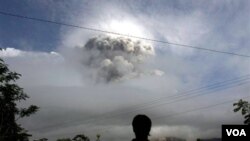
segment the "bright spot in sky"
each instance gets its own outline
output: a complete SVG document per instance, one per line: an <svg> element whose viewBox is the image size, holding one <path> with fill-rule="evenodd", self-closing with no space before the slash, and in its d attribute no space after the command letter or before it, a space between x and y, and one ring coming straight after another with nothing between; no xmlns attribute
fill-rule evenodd
<svg viewBox="0 0 250 141"><path fill-rule="evenodd" d="M137 24L134 22L127 20L120 20L122 21L115 20L111 20L111 21L108 25L104 26L105 29L109 29L109 31L110 31L123 34L128 35L136 36L141 37L145 37L146 35L144 28L138 24Z"/></svg>

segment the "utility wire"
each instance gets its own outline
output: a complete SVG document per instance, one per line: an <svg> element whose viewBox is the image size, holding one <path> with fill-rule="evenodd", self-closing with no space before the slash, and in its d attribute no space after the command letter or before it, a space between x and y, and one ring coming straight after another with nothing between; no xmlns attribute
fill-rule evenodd
<svg viewBox="0 0 250 141"><path fill-rule="evenodd" d="M116 114L109 113L98 115L96 116L98 117L91 117L86 119L88 120L73 122L65 122L71 125L78 125L84 123L95 122L99 122L103 120L103 119L107 119L107 120L111 119L120 115L132 113L133 112L142 110L151 108L158 107L161 105L164 105L178 102L195 97L202 96L209 93L213 93L216 90L223 88L230 88L236 86L237 86L248 83L250 82L246 80L249 80L250 78L246 78L244 79L243 79L231 82L229 81L231 83L226 82L223 86L222 84L217 86L218 87L209 87L210 89L214 89L212 90L204 93L203 91L196 91L193 93L189 93L189 97L178 95L181 96L176 98L180 98L175 100L173 99L166 99L169 100L173 100L171 101L167 101L169 102L164 101L164 103L161 103L157 105L153 105L145 107L139 107L139 109L137 108L138 109L131 107L131 109L129 110L133 109L132 111L127 111L118 113L114 112ZM65 123L58 123L60 124L56 124L48 126L44 128L37 128L32 130L41 130L55 127L56 126L60 126L64 124L65 126ZM182 93L184 94L187 96L188 96L187 93ZM224 87L225 86L226 86L228 87ZM196 95L193 95L194 94Z"/></svg>
<svg viewBox="0 0 250 141"><path fill-rule="evenodd" d="M250 96L246 96L246 97L239 98L232 100L225 101L220 103L215 104L201 107L192 109L182 112L171 114L164 116L153 117L153 119L158 120L164 118L164 119L166 118L173 117L183 114L197 111L207 109L218 106L233 102L237 101L236 100L249 98Z"/></svg>
<svg viewBox="0 0 250 141"><path fill-rule="evenodd" d="M248 74L246 75L245 75L235 78L227 80L220 82L214 83L209 85L203 86L199 88L193 89L188 90L179 92L175 94L170 95L161 97L158 97L149 101L142 103L134 105L127 107L127 109L133 109L142 107L146 106L150 104L150 105L161 101L168 100L172 98L176 98L181 97L186 95L190 95L194 93L200 92L202 90L211 89L215 89L213 88L219 87L219 88L225 85L226 85L237 82L244 80L248 80L250 77L250 75ZM111 113L107 114L110 115L110 114Z"/></svg>
<svg viewBox="0 0 250 141"><path fill-rule="evenodd" d="M109 31L100 29L83 26L66 23L60 22L44 19L32 17L17 14L1 11L0 10L0 14L3 15L8 16L25 19L36 21L53 24L70 27L77 28L85 30L110 34L122 36L139 39L153 42L157 42L160 43L173 45L183 47L196 49L210 52L226 54L231 55L243 57L250 58L250 55L241 54L230 52L205 48L200 47L196 46L189 45L177 43L160 40L153 39L149 38L136 36L132 35L124 34L116 32Z"/></svg>
<svg viewBox="0 0 250 141"><path fill-rule="evenodd" d="M198 91L194 93L184 94L184 96L178 95L181 96L176 98L178 99L167 99L167 101L162 101L165 103L158 103L145 106L147 107L143 107L135 108L131 107L130 111L125 111L117 113L116 112L116 111L104 114L98 115L94 117L87 118L87 120L74 122L65 122L68 123L71 125L78 125L83 123L98 122L102 121L103 120L109 120L120 115L122 115L132 113L134 112L152 108L157 107L168 104L170 104L182 101L188 99L196 97L205 95L206 94L212 93L216 90L218 90L222 88L224 86L228 86L223 88L229 88L235 86L241 85L246 83L250 83L249 82L245 80L249 80L250 78L247 79L239 80L222 85L218 85L217 87L211 87L209 88L214 90L213 92L212 90L208 92ZM65 123L60 123L60 124L48 126L50 127L59 126ZM131 110L132 109L134 110Z"/></svg>
<svg viewBox="0 0 250 141"><path fill-rule="evenodd" d="M205 88L193 90L191 91L187 91L180 94L177 94L169 96L162 97L157 100L150 102L146 102L140 105L136 106L130 106L129 110L126 111L122 111L118 110L112 113L105 113L107 114L98 115L99 118L97 119L105 119L115 117L117 116L131 113L147 109L149 109L163 105L169 104L181 101L195 97L204 95L204 94L211 93L218 90L222 89L229 88L232 86L247 82L250 80L250 78L245 78L243 79L235 80L222 83L217 83L217 85L211 85ZM93 118L89 118L88 122L96 119L92 117ZM206 91L204 90L208 89L210 90ZM204 91L207 93L201 93L204 92ZM117 112L119 113L116 113Z"/></svg>
<svg viewBox="0 0 250 141"><path fill-rule="evenodd" d="M231 52L216 50L205 48L189 45L182 44L170 42L159 40L152 39L143 37L136 36L119 33L115 32L98 29L82 26L70 24L54 21L43 19L31 17L21 15L0 11L0 14L8 16L10 16L18 18L27 19L36 21L49 23L54 24L71 27L78 28L82 29L87 30L98 32L111 34L123 36L139 39L144 40L161 43L184 47L196 49L213 52L221 53L231 55L235 55L237 56L250 58L250 56L249 55L239 54ZM222 103L220 103L213 105L208 106L195 109L173 115L163 116L166 117L178 115L185 113L209 108L232 102L232 99L231 101L227 101ZM179 101L186 100L184 99L180 99ZM133 110L135 111L139 110L137 109L138 110ZM243 83L242 83L240 84L245 84ZM126 112L124 113L129 113L127 112ZM175 100L174 102L176 102Z"/></svg>
<svg viewBox="0 0 250 141"><path fill-rule="evenodd" d="M125 115L126 113L126 115L140 111L145 110L146 110L158 107L165 105L171 104L183 101L189 99L198 97L203 96L209 94L216 94L212 92L216 92L214 91L218 90L221 88L218 89L218 87L213 90L213 91L209 91L201 93L194 93L193 95L184 97L180 97L175 100L165 101L162 103L157 103L153 105L151 105L137 109L134 109L130 111L121 113L120 114L112 115L100 118L100 120L104 120L108 119L109 120L120 115ZM250 83L250 81L244 81L239 83L233 84L228 85L230 86L223 87L226 89L245 84ZM98 120L92 119L90 121L92 120L92 122L98 122Z"/></svg>
<svg viewBox="0 0 250 141"><path fill-rule="evenodd" d="M155 121L162 119L166 119L167 117L169 121L169 117L170 118L182 115L189 113L198 111L203 110L204 110L220 106L230 103L234 102L239 99L243 99L250 98L250 96L246 96L246 97L239 98L232 100L225 101L218 103L206 106L196 108L181 112L177 113L175 113L163 116L152 117L151 119L154 121L157 120ZM104 127L104 128L100 130L101 131L97 133L99 134L107 132L106 128L107 129L111 129L108 127Z"/></svg>

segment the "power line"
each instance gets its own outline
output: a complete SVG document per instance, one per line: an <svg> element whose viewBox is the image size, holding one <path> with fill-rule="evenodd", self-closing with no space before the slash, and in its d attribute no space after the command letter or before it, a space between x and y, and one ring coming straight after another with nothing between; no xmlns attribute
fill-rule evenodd
<svg viewBox="0 0 250 141"><path fill-rule="evenodd" d="M200 109L206 109L217 106L222 105L222 103L218 103L220 104L216 104L213 106L214 105L198 108L198 109L194 109L187 111L185 111L181 113L177 113L165 116L164 117L176 116L182 114L194 111L198 111L199 108ZM249 81L247 82L243 82L233 86L228 87L228 88L232 88L233 87L238 86L249 83ZM108 127L104 127L102 130L101 128L99 133L100 133L107 132L103 130L108 129ZM49 128L47 127L45 128L40 128L40 130L47 129ZM105 119L110 120L112 117L111 118L105 117ZM87 128L91 125L88 123L89 124L85 127ZM199 94L203 94L203 95L207 93L201 93ZM225 104L229 102L223 102ZM160 117L155 117L158 118L162 118ZM100 122L98 121L96 120L96 122ZM73 124L71 123L70 123L71 125ZM166 103L169 104L171 103ZM246 98L245 96L244 98ZM182 101L181 99L180 101ZM37 130L36 128L35 130Z"/></svg>
<svg viewBox="0 0 250 141"><path fill-rule="evenodd" d="M107 119L111 119L120 115L128 114L133 113L138 111L151 109L157 107L163 106L164 105L171 104L192 98L203 96L207 94L216 94L212 92L215 92L219 88L220 90L220 87L218 87L214 89L215 91L211 91L198 93L195 93L189 96L189 95L178 97L176 98L178 99L173 99L169 101L164 101L163 103L159 103L148 105L150 106L143 107L136 109L134 109L130 111L117 114L104 117L98 119L101 119L99 120ZM229 86L223 87L226 89L245 84L250 83L250 81L241 81L240 83L230 84ZM95 119L90 119L90 121L92 120L92 122L97 122L97 118L95 121Z"/></svg>
<svg viewBox="0 0 250 141"><path fill-rule="evenodd" d="M232 100L225 101L218 103L206 106L196 108L181 112L177 113L175 113L163 116L152 117L150 118L154 121L156 120L168 118L168 119L174 117L181 115L183 115L187 113L195 112L197 111L204 110L212 108L223 105L234 102L239 99L243 99L250 98L250 96L245 96L247 97L243 97ZM104 127L104 128L100 130L101 131L97 133L101 134L99 133L104 133L106 132L105 129L109 129L108 127Z"/></svg>
<svg viewBox="0 0 250 141"><path fill-rule="evenodd" d="M178 97L173 97L169 96L160 98L163 100L165 99L168 100L169 101L162 101L165 103L158 103L161 101L157 101L154 103L149 103L148 105L144 106L138 106L137 108L132 106L129 107L131 107L129 111L123 111L118 113L117 114L115 110L114 112L97 115L97 117L91 117L86 119L88 120L73 122L66 122L66 125L68 123L71 125L76 125L84 123L95 122L99 122L103 120L104 119L111 119L120 115L128 114L134 112L146 109L148 109L161 106L162 105L170 104L182 101L188 99L196 97L205 95L206 94L215 92L215 91L223 88L225 89L244 84L249 83L249 77L245 77L245 79L243 76L235 79L233 79L218 83L215 83L206 87L205 86L200 88L187 91L184 92L179 95L176 96ZM52 128L59 125L60 126L65 123L59 123L61 124L56 124L48 126L44 128L37 128L32 130L41 130L45 129ZM211 89L211 90L207 92L202 89ZM167 98L173 98L171 99L166 99ZM246 75L244 76L248 76L250 75ZM144 104L145 105L147 102L144 103Z"/></svg>
<svg viewBox="0 0 250 141"><path fill-rule="evenodd" d="M148 41L161 43L166 44L168 44L183 47L196 49L206 51L212 52L225 54L237 56L243 57L250 58L250 55L241 54L230 52L205 48L200 47L196 46L189 45L177 43L160 40L153 39L149 38L136 36L132 35L123 34L121 33L104 30L100 29L83 26L66 23L59 22L45 19L38 18L32 17L16 14L6 12L2 11L0 11L0 14L3 15L8 16L25 19L36 21L53 24L70 27L82 29L91 31L105 33L122 36L134 38Z"/></svg>
<svg viewBox="0 0 250 141"><path fill-rule="evenodd" d="M99 115L98 117L109 118L114 117L118 115L131 113L134 112L152 108L162 105L169 104L184 100L195 97L204 95L203 91L207 89L211 89L205 93L209 93L213 92L222 88L229 88L236 85L247 82L250 78L245 78L243 79L235 80L221 83L217 83L217 85L210 85L207 87L206 88L204 87L200 89L196 89L188 91L175 95L168 96L162 97L157 100L149 102L146 102L140 105L134 107L132 106L131 105L130 110L117 113L113 112L116 114L108 113L103 115ZM90 120L93 120L93 118L90 118ZM165 101L167 100L168 102Z"/></svg>
<svg viewBox="0 0 250 141"><path fill-rule="evenodd" d="M177 98L181 96L181 97L186 95L190 95L195 93L200 92L203 90L210 89L210 90L216 88L220 88L227 85L238 82L250 79L250 75L248 74L246 75L244 75L236 78L230 79L220 82L215 83L200 87L201 88L192 89L184 91L178 92L180 93L170 95L168 96L158 97L147 102L141 103L142 104L138 104L131 106L130 105L130 109L134 109L140 107L146 106L150 104L152 104L165 100L169 100L169 98ZM108 115L110 115L109 113Z"/></svg>
<svg viewBox="0 0 250 141"><path fill-rule="evenodd" d="M156 120L164 118L173 117L183 114L192 112L202 110L207 109L218 106L233 102L234 102L239 99L245 99L250 97L250 96L246 96L246 97L239 98L232 100L230 100L226 101L211 105L201 107L197 108L196 108L182 112L178 113L170 114L165 116L161 116L155 117L152 119L156 119Z"/></svg>
<svg viewBox="0 0 250 141"><path fill-rule="evenodd" d="M214 91L205 92L201 91L198 91L194 93L182 93L184 94L183 96L179 95L177 95L181 97L175 97L178 99L167 99L173 101L164 101L164 103L158 103L158 105L150 104L145 107L146 106L138 107L140 108L136 108L130 107L132 108L128 111L125 111L117 113L114 110L114 114L110 113L102 114L101 115L97 115L97 117L91 117L86 120L82 121L74 122L67 122L65 123L70 123L70 125L77 124L93 122L99 122L104 119L111 119L120 115L128 114L134 112L146 109L152 109L150 108L158 107L162 105L170 104L182 101L188 99L196 97L205 95L206 94L213 93ZM230 88L236 86L237 86L248 83L250 82L246 80L249 80L250 78L245 79L239 80L222 85L218 85L217 87L209 88L215 90L221 89L223 86L227 86L223 88ZM58 124L49 126L50 127L54 127L58 125L62 125L64 123L62 123ZM42 129L44 128L39 128ZM190 97L187 97L188 96ZM132 109L134 110L131 110Z"/></svg>

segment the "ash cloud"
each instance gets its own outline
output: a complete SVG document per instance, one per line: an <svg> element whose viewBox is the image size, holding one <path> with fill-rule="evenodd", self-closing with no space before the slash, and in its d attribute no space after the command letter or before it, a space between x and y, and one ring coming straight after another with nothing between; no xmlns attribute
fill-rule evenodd
<svg viewBox="0 0 250 141"><path fill-rule="evenodd" d="M153 47L138 40L136 41L129 38L121 37L117 37L102 35L103 36L94 37L88 40L86 44L82 47L84 52L83 63L86 66L91 69L94 79L98 82L112 82L130 79L144 75L163 75L163 72L159 70L148 70L142 67L142 63L143 64L151 57L155 55L155 52Z"/></svg>

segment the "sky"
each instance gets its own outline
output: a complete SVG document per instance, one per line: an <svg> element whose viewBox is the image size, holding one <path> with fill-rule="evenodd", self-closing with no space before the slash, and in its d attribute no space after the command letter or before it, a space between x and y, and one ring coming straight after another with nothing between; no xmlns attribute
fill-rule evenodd
<svg viewBox="0 0 250 141"><path fill-rule="evenodd" d="M122 36L70 27L61 25L41 22L13 17L0 14L0 47L4 50L0 50L0 56L8 64L10 69L23 75L18 83L31 98L18 104L24 106L31 104L37 104L41 110L36 114L28 118L18 121L33 135L32 140L45 137L51 140L62 137L71 137L82 132L94 140L96 134L101 134L101 140L130 140L134 137L131 125L133 117L137 114L147 114L152 120L153 125L150 138L155 139L173 136L184 138L190 141L201 138L221 137L221 124L243 124L243 117L238 113L234 113L232 103L241 98L249 96L250 89L249 84L250 58L201 50ZM250 14L250 2L246 0L226 0L220 1L192 0L188 1L180 0L130 0L126 1L118 0L103 1L97 0L35 0L0 0L0 11L15 14L79 26L174 43L188 45L227 52L231 52L239 54L250 55ZM228 101L230 102L209 108L203 108L222 103Z"/></svg>

